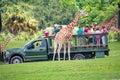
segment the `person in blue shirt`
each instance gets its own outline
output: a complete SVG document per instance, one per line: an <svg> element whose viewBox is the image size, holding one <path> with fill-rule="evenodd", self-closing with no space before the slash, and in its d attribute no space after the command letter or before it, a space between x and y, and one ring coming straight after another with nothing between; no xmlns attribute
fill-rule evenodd
<svg viewBox="0 0 120 80"><path fill-rule="evenodd" d="M84 30L83 32L82 28L79 27L78 31L77 29L77 34L80 35L84 33Z"/></svg>
<svg viewBox="0 0 120 80"><path fill-rule="evenodd" d="M60 26L54 28L54 35L56 35L62 28L61 24Z"/></svg>
<svg viewBox="0 0 120 80"><path fill-rule="evenodd" d="M79 34L78 41L79 46L80 45L84 45L84 39L82 35L84 32L82 28L80 26L78 30L77 31L78 36Z"/></svg>

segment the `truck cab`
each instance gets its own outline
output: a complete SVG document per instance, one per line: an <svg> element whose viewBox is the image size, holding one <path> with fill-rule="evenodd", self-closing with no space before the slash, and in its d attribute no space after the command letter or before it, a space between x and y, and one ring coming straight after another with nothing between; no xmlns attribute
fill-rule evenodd
<svg viewBox="0 0 120 80"><path fill-rule="evenodd" d="M48 50L47 52L48 48L48 44L46 38L41 38L39 39L33 40L29 42L25 45L23 47L17 48L13 48L5 51L4 54L4 58L5 62L10 63L21 63L25 61L29 61L42 60L47 60L48 58Z"/></svg>

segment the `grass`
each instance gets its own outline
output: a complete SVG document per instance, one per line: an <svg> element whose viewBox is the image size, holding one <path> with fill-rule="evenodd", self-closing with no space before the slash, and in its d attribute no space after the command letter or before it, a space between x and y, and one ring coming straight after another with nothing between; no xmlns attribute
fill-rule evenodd
<svg viewBox="0 0 120 80"><path fill-rule="evenodd" d="M33 62L18 64L8 64L0 65L0 80L120 80L120 49L120 42L113 42L109 44L110 48L110 56L103 58L92 59L84 60L80 60L64 61L47 61L37 62Z"/></svg>

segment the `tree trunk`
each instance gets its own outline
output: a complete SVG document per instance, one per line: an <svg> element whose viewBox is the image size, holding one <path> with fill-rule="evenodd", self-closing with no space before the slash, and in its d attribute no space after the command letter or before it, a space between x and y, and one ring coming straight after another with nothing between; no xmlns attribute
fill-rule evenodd
<svg viewBox="0 0 120 80"><path fill-rule="evenodd" d="M120 31L120 3L118 3L118 28ZM120 41L120 33L118 33L118 41Z"/></svg>
<svg viewBox="0 0 120 80"><path fill-rule="evenodd" d="M2 29L2 21L1 12L0 14L0 33Z"/></svg>

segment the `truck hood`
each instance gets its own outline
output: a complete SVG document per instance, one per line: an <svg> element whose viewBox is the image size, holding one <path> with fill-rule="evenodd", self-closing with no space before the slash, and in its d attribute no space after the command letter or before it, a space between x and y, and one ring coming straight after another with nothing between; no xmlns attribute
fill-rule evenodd
<svg viewBox="0 0 120 80"><path fill-rule="evenodd" d="M22 49L24 48L14 48L6 50L9 52L13 52L11 53L15 52L19 52L24 51Z"/></svg>

